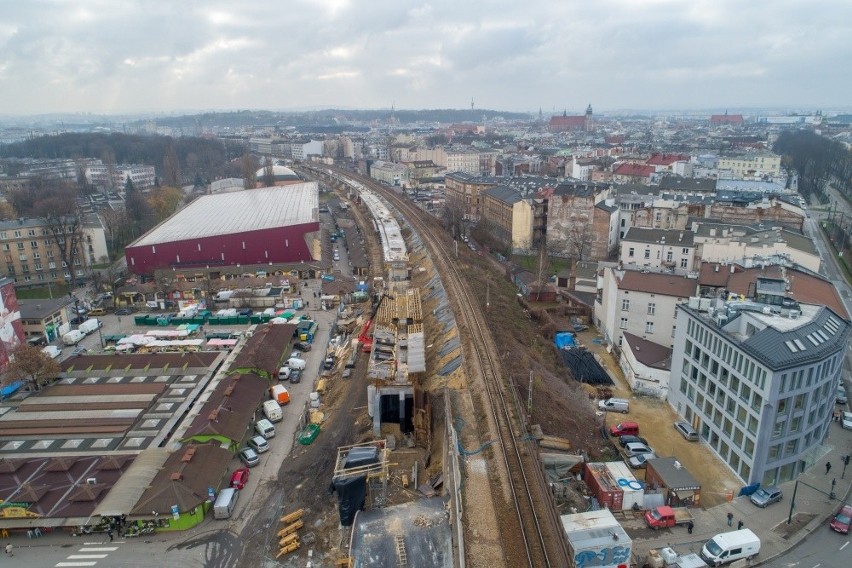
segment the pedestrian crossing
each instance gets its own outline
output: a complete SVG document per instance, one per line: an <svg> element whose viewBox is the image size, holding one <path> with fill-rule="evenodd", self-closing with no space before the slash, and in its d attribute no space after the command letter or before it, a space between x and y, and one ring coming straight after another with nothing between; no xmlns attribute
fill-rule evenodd
<svg viewBox="0 0 852 568"><path fill-rule="evenodd" d="M119 547L120 541L106 543L98 542L85 542L82 547L72 553L64 560L55 564L55 568L76 568L93 567L97 565L99 561L106 559L111 552L115 552Z"/></svg>

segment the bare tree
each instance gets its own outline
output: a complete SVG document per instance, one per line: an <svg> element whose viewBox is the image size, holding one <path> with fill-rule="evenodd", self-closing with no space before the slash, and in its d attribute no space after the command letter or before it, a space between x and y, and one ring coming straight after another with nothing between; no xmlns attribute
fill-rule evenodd
<svg viewBox="0 0 852 568"><path fill-rule="evenodd" d="M447 194L445 201L444 214L444 218L447 229L454 238L458 237L463 233L465 214L465 206L462 200Z"/></svg>
<svg viewBox="0 0 852 568"><path fill-rule="evenodd" d="M578 219L563 229L560 235L548 235L548 246L552 252L558 255L574 259L578 261L587 260L591 253L595 235L591 223L582 222Z"/></svg>
<svg viewBox="0 0 852 568"><path fill-rule="evenodd" d="M273 163L270 157L265 158L263 173L263 183L265 187L271 187L275 185L275 180Z"/></svg>
<svg viewBox="0 0 852 568"><path fill-rule="evenodd" d="M241 171L245 184L245 189L251 189L256 188L258 163L256 158L248 152L243 154L241 161Z"/></svg>
<svg viewBox="0 0 852 568"><path fill-rule="evenodd" d="M57 377L61 371L58 363L52 358L43 352L41 348L23 343L13 349L11 361L7 369L7 378L11 380L21 380L31 386L32 390L38 391L51 380Z"/></svg>
<svg viewBox="0 0 852 568"><path fill-rule="evenodd" d="M33 209L35 216L43 219L47 230L55 241L61 257L68 269L72 287L76 287L77 281L76 266L80 256L81 244L83 237L82 229L83 215L78 203L76 191L67 185L55 186L45 193L41 199L34 204Z"/></svg>
<svg viewBox="0 0 852 568"><path fill-rule="evenodd" d="M180 187L181 183L180 163L173 143L168 143L163 160L163 177L165 185L176 187Z"/></svg>

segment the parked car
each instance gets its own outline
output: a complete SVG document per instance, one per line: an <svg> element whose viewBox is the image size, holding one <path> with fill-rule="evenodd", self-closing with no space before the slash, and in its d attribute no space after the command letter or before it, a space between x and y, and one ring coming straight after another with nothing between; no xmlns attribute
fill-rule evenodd
<svg viewBox="0 0 852 568"><path fill-rule="evenodd" d="M249 468L254 467L259 464L259 455L253 449L249 448L242 448L239 453L238 456L241 462Z"/></svg>
<svg viewBox="0 0 852 568"><path fill-rule="evenodd" d="M634 456L641 454L647 454L655 452L651 447L644 444L633 442L635 443L628 443L624 449L625 453L628 458Z"/></svg>
<svg viewBox="0 0 852 568"><path fill-rule="evenodd" d="M289 379L290 383L295 384L300 383L302 371L298 369L291 369Z"/></svg>
<svg viewBox="0 0 852 568"><path fill-rule="evenodd" d="M236 470L231 477L229 486L236 489L240 490L244 488L248 481L249 477L249 469L244 467Z"/></svg>
<svg viewBox="0 0 852 568"><path fill-rule="evenodd" d="M250 316L253 314L253 310L250 308L243 308L238 311L238 315L243 316Z"/></svg>
<svg viewBox="0 0 852 568"><path fill-rule="evenodd" d="M115 315L120 316L125 316L130 315L134 313L134 308L128 307L123 307L125 308L120 308L115 311Z"/></svg>
<svg viewBox="0 0 852 568"><path fill-rule="evenodd" d="M621 422L621 423L611 426L609 430L610 435L616 437L626 435L639 435L639 427L638 423L634 422Z"/></svg>
<svg viewBox="0 0 852 568"><path fill-rule="evenodd" d="M646 439L642 437L638 436L630 435L619 436L619 442L621 447L625 447L629 443L640 443L645 445L649 445Z"/></svg>
<svg viewBox="0 0 852 568"><path fill-rule="evenodd" d="M69 321L73 325L79 325L85 322L88 318L83 315L79 315L81 316L76 316Z"/></svg>
<svg viewBox="0 0 852 568"><path fill-rule="evenodd" d="M298 342L293 346L297 349L303 352L307 352L311 350L311 344L307 342Z"/></svg>
<svg viewBox="0 0 852 568"><path fill-rule="evenodd" d="M852 412L843 412L841 419L842 419L842 428L852 430Z"/></svg>
<svg viewBox="0 0 852 568"><path fill-rule="evenodd" d="M72 351L71 355L74 356L79 356L89 351L86 347L77 347Z"/></svg>
<svg viewBox="0 0 852 568"><path fill-rule="evenodd" d="M749 497L752 503L760 507L764 508L771 504L782 500L783 494L780 488L773 486L768 487L761 487Z"/></svg>
<svg viewBox="0 0 852 568"><path fill-rule="evenodd" d="M89 317L100 316L106 315L107 312L106 309L98 307L91 310L88 312Z"/></svg>
<svg viewBox="0 0 852 568"><path fill-rule="evenodd" d="M640 454L628 458L627 462L629 466L634 469L644 469L647 465L647 460L656 458L656 455L653 453L646 453Z"/></svg>
<svg viewBox="0 0 852 568"><path fill-rule="evenodd" d="M842 534L849 534L850 526L852 523L852 505L844 504L830 522L830 528Z"/></svg>
<svg viewBox="0 0 852 568"><path fill-rule="evenodd" d="M247 441L247 445L252 449L258 453L266 453L269 449L269 445L265 437L258 435L251 438Z"/></svg>
<svg viewBox="0 0 852 568"><path fill-rule="evenodd" d="M686 440L691 441L697 441L699 438L697 431L686 421L679 421L674 423L674 427Z"/></svg>
<svg viewBox="0 0 852 568"><path fill-rule="evenodd" d="M846 391L844 386L840 385L838 388L836 394L836 404L847 404L848 400Z"/></svg>

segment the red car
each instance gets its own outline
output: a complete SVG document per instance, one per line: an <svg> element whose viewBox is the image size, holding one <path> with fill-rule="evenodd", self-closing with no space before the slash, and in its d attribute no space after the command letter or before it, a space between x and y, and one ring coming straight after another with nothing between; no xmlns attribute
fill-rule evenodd
<svg viewBox="0 0 852 568"><path fill-rule="evenodd" d="M247 468L240 468L235 471L232 475L230 481L230 487L240 490L244 488L248 481L249 477L250 470Z"/></svg>
<svg viewBox="0 0 852 568"><path fill-rule="evenodd" d="M852 523L852 505L845 504L833 518L830 523L830 528L842 534L849 534L850 526Z"/></svg>

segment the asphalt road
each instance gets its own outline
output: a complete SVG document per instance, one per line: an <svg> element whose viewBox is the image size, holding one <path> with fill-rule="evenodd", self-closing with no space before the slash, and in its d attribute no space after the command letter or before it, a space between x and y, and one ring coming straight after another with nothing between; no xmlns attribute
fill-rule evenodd
<svg viewBox="0 0 852 568"><path fill-rule="evenodd" d="M845 568L852 565L852 546L848 535L841 535L829 529L827 524L815 531L799 546L789 551L781 557L762 565L772 568Z"/></svg>

